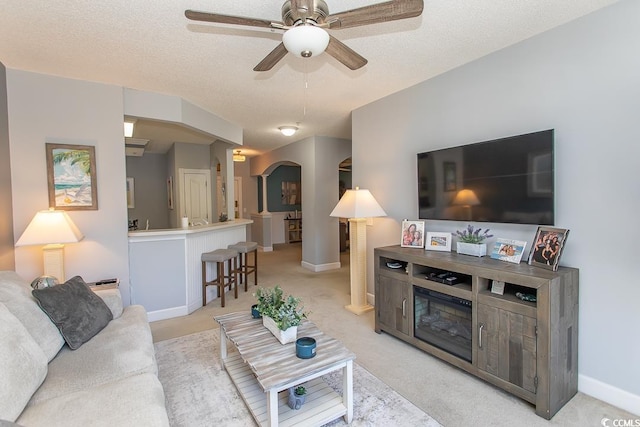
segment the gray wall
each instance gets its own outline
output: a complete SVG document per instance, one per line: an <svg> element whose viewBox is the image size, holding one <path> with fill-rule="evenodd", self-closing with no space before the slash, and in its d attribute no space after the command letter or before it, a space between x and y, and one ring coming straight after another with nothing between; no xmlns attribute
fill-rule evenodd
<svg viewBox="0 0 640 427"><path fill-rule="evenodd" d="M416 153L555 127L556 226L571 229L561 264L580 268L580 292L579 387L581 391L630 410L640 408L640 342L637 331L640 322L637 247L638 237L637 217L640 210L640 167L640 129L637 124L640 107L640 25L640 1L624 1L363 107L353 112L353 183L369 188L390 217L375 220L368 233L368 290L373 291L373 247L399 243L401 219L417 217ZM490 227L496 236L532 241L536 228L514 225L476 224ZM466 223L427 221L427 230L449 232L465 227Z"/></svg>
<svg viewBox="0 0 640 427"><path fill-rule="evenodd" d="M0 270L13 270L15 266L14 244L13 221L12 202L11 179L10 154L8 126L7 94L6 75L6 69L2 63L0 63Z"/></svg>
<svg viewBox="0 0 640 427"><path fill-rule="evenodd" d="M351 144L348 140L318 136L305 139L285 146L251 159L251 176L267 174L281 163L292 162L301 166L303 234L302 247L302 265L315 271L340 267L338 218L328 216L338 202L339 163L351 156Z"/></svg>
<svg viewBox="0 0 640 427"><path fill-rule="evenodd" d="M122 87L68 79L16 70L7 69L9 132L11 155L14 229L14 237L19 237L37 211L48 208L48 198L45 153L45 142L88 145L95 146L96 162L98 210L70 211L67 213L86 237L80 242L65 245L65 268L67 278L80 274L87 282L114 277L120 278L120 289L125 302L129 303L129 278L124 138L122 128L124 113ZM16 272L29 281L43 273L42 247L38 246L16 247Z"/></svg>
<svg viewBox="0 0 640 427"><path fill-rule="evenodd" d="M134 178L135 207L128 210L128 220L138 219L139 229L144 229L148 220L150 229L164 229L170 227L167 194L167 154L145 153L142 157L126 156L126 163L127 177Z"/></svg>

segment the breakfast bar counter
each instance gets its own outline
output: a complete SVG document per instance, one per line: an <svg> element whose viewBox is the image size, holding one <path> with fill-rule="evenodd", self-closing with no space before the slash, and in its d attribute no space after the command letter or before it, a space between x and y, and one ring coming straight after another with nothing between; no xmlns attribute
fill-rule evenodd
<svg viewBox="0 0 640 427"><path fill-rule="evenodd" d="M129 259L131 303L144 305L150 321L154 321L186 315L191 313L202 306L201 254L217 249L226 248L230 244L246 240L246 228L254 221L243 219L186 228L134 231L128 232L129 250ZM207 295L207 301L216 297L215 290L209 287ZM207 273L210 277L216 273L211 271Z"/></svg>

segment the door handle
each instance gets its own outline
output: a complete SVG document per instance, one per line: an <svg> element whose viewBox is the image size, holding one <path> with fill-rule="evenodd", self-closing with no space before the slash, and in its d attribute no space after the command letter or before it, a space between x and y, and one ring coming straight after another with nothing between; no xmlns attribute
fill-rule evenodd
<svg viewBox="0 0 640 427"><path fill-rule="evenodd" d="M485 325L482 323L479 324L479 329L478 333L479 337L479 348L482 349L482 331Z"/></svg>
<svg viewBox="0 0 640 427"><path fill-rule="evenodd" d="M406 318L406 297L402 302L402 317L405 318Z"/></svg>

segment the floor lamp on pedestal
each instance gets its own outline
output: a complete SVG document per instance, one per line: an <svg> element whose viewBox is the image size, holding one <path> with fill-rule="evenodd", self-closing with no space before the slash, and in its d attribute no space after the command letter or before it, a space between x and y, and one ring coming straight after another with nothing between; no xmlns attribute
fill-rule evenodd
<svg viewBox="0 0 640 427"><path fill-rule="evenodd" d="M367 302L366 295L366 218L386 216L387 215L368 190L356 188L347 190L329 216L333 217L348 218L350 226L349 234L350 238L350 269L351 303L344 308L358 315L373 309Z"/></svg>
<svg viewBox="0 0 640 427"><path fill-rule="evenodd" d="M44 273L47 276L53 276L61 283L65 281L64 264L64 243L71 243L80 241L84 236L65 212L51 209L45 211L41 211L36 214L19 239L16 243L16 246L38 245L43 245Z"/></svg>

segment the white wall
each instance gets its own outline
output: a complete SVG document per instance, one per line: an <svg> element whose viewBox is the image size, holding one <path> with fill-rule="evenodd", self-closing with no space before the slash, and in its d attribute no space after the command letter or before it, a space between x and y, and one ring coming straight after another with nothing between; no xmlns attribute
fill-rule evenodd
<svg viewBox="0 0 640 427"><path fill-rule="evenodd" d="M640 25L640 1L624 1L615 5L356 110L353 114L353 143L354 182L370 189L390 217L375 221L368 234L368 290L373 291L373 247L399 243L401 219L417 217L416 153L441 148L551 128L555 128L556 168L556 226L571 229L561 264L580 268L579 389L584 392L638 413L640 409L640 342L637 328L640 323L640 271L636 249L640 235L637 219L640 208L640 128L637 123L640 106ZM488 224L497 236L532 240L536 227ZM427 230L454 232L466 223L428 221Z"/></svg>
<svg viewBox="0 0 640 427"><path fill-rule="evenodd" d="M79 274L87 281L116 277L121 280L120 288L125 301L129 301L129 278L127 232L127 210L125 194L125 157L122 127L123 117L123 91L121 87L60 78L23 71L7 69L9 131L15 240L19 238L37 211L48 208L47 173L45 158L45 142L95 146L96 159L98 210L67 212L86 237L80 243L65 245L65 271L67 279ZM18 247L15 252L17 273L29 281L44 273L41 247Z"/></svg>

